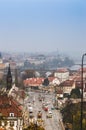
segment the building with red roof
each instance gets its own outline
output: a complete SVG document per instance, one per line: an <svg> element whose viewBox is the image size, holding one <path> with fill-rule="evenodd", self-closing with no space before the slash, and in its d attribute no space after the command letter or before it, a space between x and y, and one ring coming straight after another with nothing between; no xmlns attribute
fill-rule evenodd
<svg viewBox="0 0 86 130"><path fill-rule="evenodd" d="M15 101L12 97L8 97L6 93L5 93L1 95L0 96L0 120L1 118L0 123L1 124L0 127L1 129L3 125L5 127L3 128L10 129L12 128L14 130L22 130L23 126L23 120L22 113L22 109L19 103Z"/></svg>
<svg viewBox="0 0 86 130"><path fill-rule="evenodd" d="M44 78L29 78L25 80L24 81L24 86L27 87L34 87L32 88L36 87L39 87L41 84L42 86L42 84L44 80Z"/></svg>
<svg viewBox="0 0 86 130"><path fill-rule="evenodd" d="M75 88L75 84L74 80L67 80L63 82L58 86L63 89L63 93L66 94L70 95L71 90Z"/></svg>

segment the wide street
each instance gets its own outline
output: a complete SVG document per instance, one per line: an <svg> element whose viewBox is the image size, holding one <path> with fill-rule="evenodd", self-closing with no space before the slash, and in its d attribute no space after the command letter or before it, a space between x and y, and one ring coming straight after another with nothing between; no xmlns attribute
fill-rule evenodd
<svg viewBox="0 0 86 130"><path fill-rule="evenodd" d="M42 116L43 124L45 128L45 130L63 130L60 122L61 118L61 114L60 114L59 110L53 109L55 110L51 110L51 109L53 105L53 98L54 98L53 94L49 94L47 93L45 94L46 93L35 92L37 91L31 92L32 91L28 92L29 94L29 98L28 96L26 103L27 101L27 110L29 106L30 103L31 105L31 106L33 109L34 119L37 119L37 115L38 111L41 111L42 112ZM44 109L42 107L43 102L46 102L48 105L48 110L50 110L52 113L52 117L50 118L46 118L46 116L48 112L48 111L44 111ZM46 98L43 100L45 101L41 100L43 101L39 101L39 96Z"/></svg>

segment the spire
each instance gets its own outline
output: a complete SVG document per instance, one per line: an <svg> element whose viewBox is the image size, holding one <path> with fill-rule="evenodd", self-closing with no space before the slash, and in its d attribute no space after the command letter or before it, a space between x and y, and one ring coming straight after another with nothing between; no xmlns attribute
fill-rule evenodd
<svg viewBox="0 0 86 130"><path fill-rule="evenodd" d="M11 73L10 64L9 65L7 75L6 82L7 80L7 90L10 90L12 86L12 77Z"/></svg>

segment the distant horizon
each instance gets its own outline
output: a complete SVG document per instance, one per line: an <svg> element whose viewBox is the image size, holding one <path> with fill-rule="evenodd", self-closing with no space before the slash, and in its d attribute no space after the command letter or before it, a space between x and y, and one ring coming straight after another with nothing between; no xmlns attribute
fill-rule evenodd
<svg viewBox="0 0 86 130"><path fill-rule="evenodd" d="M76 55L72 54L74 55L70 54L69 54L66 52L59 52L61 51L57 52L58 51L45 52L41 51L43 52L38 51L40 52L34 52L20 51L0 51L2 53L14 54L12 53L20 54L27 54L38 55L42 54L40 55L60 55L66 57L67 56L71 58L77 60L75 59L79 60L78 59L80 60L82 56L82 54L80 55L81 54L77 55L79 54ZM84 53L83 52L83 54L84 54Z"/></svg>

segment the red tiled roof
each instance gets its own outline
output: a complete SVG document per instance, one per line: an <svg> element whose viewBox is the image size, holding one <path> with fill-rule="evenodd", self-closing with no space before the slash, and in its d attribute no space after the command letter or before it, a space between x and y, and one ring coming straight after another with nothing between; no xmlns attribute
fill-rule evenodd
<svg viewBox="0 0 86 130"><path fill-rule="evenodd" d="M20 91L13 90L12 93L13 93L20 96L22 98L26 97L24 96L26 95L24 90L18 90Z"/></svg>
<svg viewBox="0 0 86 130"><path fill-rule="evenodd" d="M24 85L27 86L27 85L30 86L38 86L42 84L44 80L44 78L31 78L24 80Z"/></svg>
<svg viewBox="0 0 86 130"><path fill-rule="evenodd" d="M57 90L57 94L63 94L63 90L59 89Z"/></svg>
<svg viewBox="0 0 86 130"><path fill-rule="evenodd" d="M81 76L79 76L75 78L75 87L77 88L81 88L82 84L81 86ZM86 78L83 77L83 84L85 84L86 80Z"/></svg>
<svg viewBox="0 0 86 130"><path fill-rule="evenodd" d="M67 80L63 82L59 85L62 86L72 86L74 82L74 80Z"/></svg>
<svg viewBox="0 0 86 130"><path fill-rule="evenodd" d="M9 115L9 113L14 113L14 116L22 116L22 111L17 102L12 98L11 98L6 95L0 95L0 114L1 112L3 116L8 117Z"/></svg>

